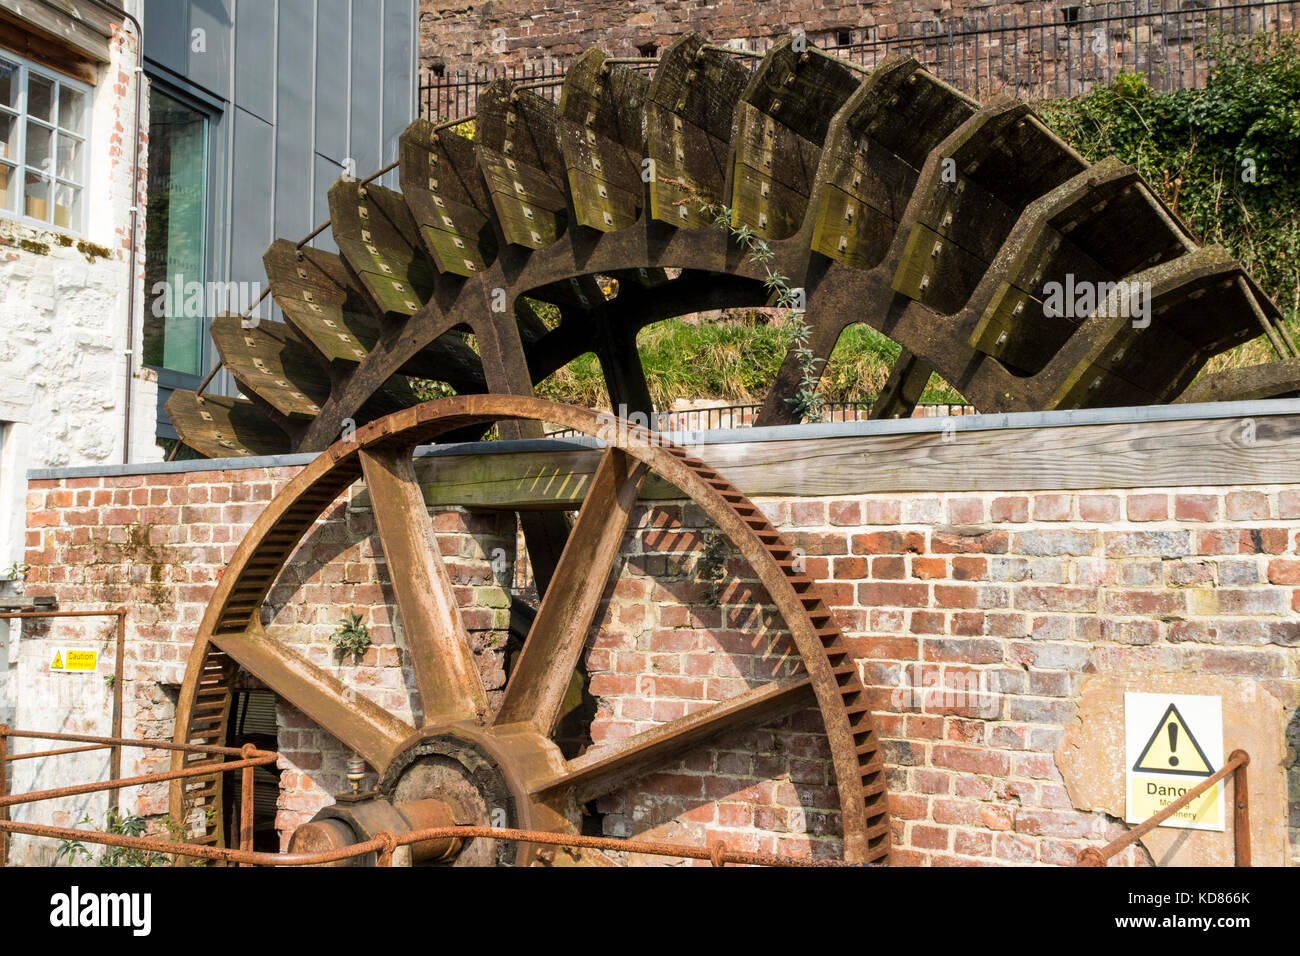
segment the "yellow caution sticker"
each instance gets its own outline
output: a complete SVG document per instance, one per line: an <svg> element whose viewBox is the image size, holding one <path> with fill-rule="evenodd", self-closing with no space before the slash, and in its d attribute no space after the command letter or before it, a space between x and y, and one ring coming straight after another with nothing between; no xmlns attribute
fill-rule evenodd
<svg viewBox="0 0 1300 956"><path fill-rule="evenodd" d="M98 670L98 651L93 649L63 648L56 648L53 652L50 668L52 672L77 673L92 673Z"/></svg>
<svg viewBox="0 0 1300 956"><path fill-rule="evenodd" d="M1125 693L1125 725L1126 823L1141 823L1172 804L1216 772L1223 764L1222 702L1220 697L1165 694ZM1161 824L1166 827L1224 831L1223 784L1221 780Z"/></svg>

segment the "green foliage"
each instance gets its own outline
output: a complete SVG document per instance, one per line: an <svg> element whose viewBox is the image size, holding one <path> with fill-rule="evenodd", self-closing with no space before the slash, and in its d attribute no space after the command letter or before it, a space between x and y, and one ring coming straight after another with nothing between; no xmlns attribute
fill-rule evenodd
<svg viewBox="0 0 1300 956"><path fill-rule="evenodd" d="M1157 95L1140 74L1126 74L1080 98L1042 103L1037 110L1045 121L1090 161L1112 154L1136 167L1203 243L1220 243L1243 263L1294 324L1300 304L1300 37L1260 34L1243 43L1216 38L1203 49L1212 65L1204 88ZM1253 363L1276 358L1261 338L1220 359L1215 367Z"/></svg>
<svg viewBox="0 0 1300 956"><path fill-rule="evenodd" d="M66 860L71 863L78 859L95 860L96 865L106 867L144 867L167 866L171 864L171 857L166 854L135 848L106 846L97 861L89 849L78 840L62 840L56 855L56 861ZM146 835L147 821L142 816L128 814L124 815L109 809L103 832L133 837L140 837ZM79 823L83 826L94 823L87 814ZM167 829L171 829L168 821L163 824Z"/></svg>
<svg viewBox="0 0 1300 956"><path fill-rule="evenodd" d="M727 579L726 570L729 547L725 538L717 532L710 530L702 534L702 549L695 562L694 571L695 580L706 585L705 601L710 606L719 606L722 590Z"/></svg>
<svg viewBox="0 0 1300 956"><path fill-rule="evenodd" d="M360 614L354 611L349 611L341 618L339 627L328 639L335 649L336 654L341 657L351 654L359 659L371 645L371 638Z"/></svg>

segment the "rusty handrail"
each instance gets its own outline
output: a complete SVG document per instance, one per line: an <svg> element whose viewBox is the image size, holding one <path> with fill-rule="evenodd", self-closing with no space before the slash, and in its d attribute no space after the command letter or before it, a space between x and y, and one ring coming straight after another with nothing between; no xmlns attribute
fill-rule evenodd
<svg viewBox="0 0 1300 956"><path fill-rule="evenodd" d="M395 835L385 830L367 841L333 850L310 853L269 853L252 850L252 769L277 761L278 752L256 750L251 744L236 748L137 739L131 740L84 735L13 730L0 723L0 866L3 866L8 833L97 844L249 866L307 866L340 861L375 853L380 866L391 866L394 849L424 841L479 837L573 848L583 848L710 861L715 867L729 864L788 867L829 867L858 865L836 860L819 860L733 850L716 841L704 848L666 843L493 827L455 826L432 828ZM209 776L242 770L240 836L240 848L225 848L152 837L140 837L7 820L9 806L177 779ZM8 796L7 791L7 762L25 757L58 755L109 746L126 746L240 757L237 761L214 762L184 769ZM86 743L98 746L68 748L35 754L7 755L9 737Z"/></svg>
<svg viewBox="0 0 1300 956"><path fill-rule="evenodd" d="M1076 865L1082 867L1102 867L1111 858L1143 837L1229 775L1234 776L1233 791L1234 817L1233 829L1234 845L1234 866L1251 867L1251 852L1249 826L1249 799L1246 769L1250 761L1249 753L1239 748L1232 752L1222 768L1142 823L1100 849L1090 847L1081 852Z"/></svg>

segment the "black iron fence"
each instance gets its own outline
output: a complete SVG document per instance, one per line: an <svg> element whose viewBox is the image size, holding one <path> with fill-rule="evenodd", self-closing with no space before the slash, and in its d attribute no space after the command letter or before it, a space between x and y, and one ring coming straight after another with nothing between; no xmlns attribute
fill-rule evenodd
<svg viewBox="0 0 1300 956"><path fill-rule="evenodd" d="M752 427L762 406L757 404L739 404L656 412L652 425L655 430L667 433ZM823 422L847 422L868 420L874 403L870 400L847 402L843 401L823 402L817 420ZM912 417L942 417L976 414L975 407L964 403L922 402L916 406ZM566 437L580 434L570 428L546 433L550 437Z"/></svg>
<svg viewBox="0 0 1300 956"><path fill-rule="evenodd" d="M1095 84L1112 82L1121 72L1142 74L1150 85L1163 92L1203 86L1210 66L1204 45L1217 36L1240 40L1261 33L1295 33L1298 0L1270 0L1211 4L1196 0L1116 0L1096 4L1028 7L1017 13L867 28L863 41L837 44L816 33L807 39L858 66L873 68L891 53L913 56L934 74L971 96L982 99L1004 92L1022 99L1049 99L1083 94ZM523 83L562 78L568 62L548 57L539 61L438 75L424 73L420 88L421 114L432 119L457 118L474 113L479 89L501 76ZM764 52L774 40L756 37L733 45L752 52ZM556 96L558 86L539 90Z"/></svg>

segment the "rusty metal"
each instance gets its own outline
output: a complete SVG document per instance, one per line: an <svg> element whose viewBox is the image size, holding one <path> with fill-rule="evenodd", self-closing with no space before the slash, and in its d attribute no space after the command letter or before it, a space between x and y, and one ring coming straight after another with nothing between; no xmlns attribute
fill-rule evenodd
<svg viewBox="0 0 1300 956"><path fill-rule="evenodd" d="M368 424L309 464L269 503L229 562L201 622L177 705L174 768L184 766L184 745L197 742L204 724L195 722L197 702L227 693L239 664L354 751L380 773L385 798L415 755L431 747L452 753L474 750L515 806L517 830L575 834L574 802L615 790L725 729L755 723L815 702L827 734L840 804L846 860L883 862L891 848L883 766L867 694L819 583L795 569L795 553L757 507L707 465L645 428L592 411L519 396L466 395L420 405ZM621 741L592 748L576 759L566 761L552 741L556 689L569 680L598 596L614 561L640 481L650 468L700 507L753 570L788 628L807 676L758 688ZM537 620L552 622L543 633L534 629L505 691L507 705L489 722L477 704L482 694L479 673L467 658L459 609L438 584L446 572L436 550L429 516L408 464L414 448L453 430L513 421L554 423L610 442L599 483L580 511L568 547L577 558L558 562L556 590L547 593ZM426 724L418 729L401 722L261 630L259 609L300 539L348 486L363 474L371 482L379 536L389 567L418 570L417 587L394 582L400 619L425 623L406 631ZM183 788L172 785L172 816L185 817ZM425 792L400 796L402 801L441 794ZM459 823L499 822L466 818Z"/></svg>
<svg viewBox="0 0 1300 956"><path fill-rule="evenodd" d="M12 755L7 759L11 762L32 759L59 756L76 753L89 752L105 749L110 749L113 745L104 744L95 745L30 752Z"/></svg>
<svg viewBox="0 0 1300 956"><path fill-rule="evenodd" d="M819 868L870 865L830 859L823 860L726 849L718 840L703 848L651 841L631 840L481 826L448 826L396 834L383 830L367 841L317 852L301 853L272 853L220 848L159 838L140 837L35 824L11 822L0 824L0 832L11 832L50 839L73 840L227 863L257 866L319 866L375 853L379 854L379 866L391 866L397 848L424 843L438 843L479 838L505 840L574 849L585 848L613 852L707 861L716 866L731 864L772 867Z"/></svg>
<svg viewBox="0 0 1300 956"><path fill-rule="evenodd" d="M8 726L0 722L0 801L8 796ZM0 867L5 867L7 858L7 846L8 842L7 831L0 829ZM8 821L8 810L6 805L0 805L0 827Z"/></svg>
<svg viewBox="0 0 1300 956"><path fill-rule="evenodd" d="M1117 854L1139 840L1229 775L1234 775L1234 840L1235 866L1250 866L1250 841L1248 811L1248 796L1245 771L1250 759L1247 752L1238 748L1232 752L1222 768L1148 819L1100 849L1091 847L1080 852L1076 865L1082 867L1100 867Z"/></svg>
<svg viewBox="0 0 1300 956"><path fill-rule="evenodd" d="M1237 748L1229 757L1229 762L1236 762L1233 778L1234 824L1234 864L1238 867L1251 867L1251 841L1249 811L1249 792L1247 770L1250 760L1249 753Z"/></svg>

